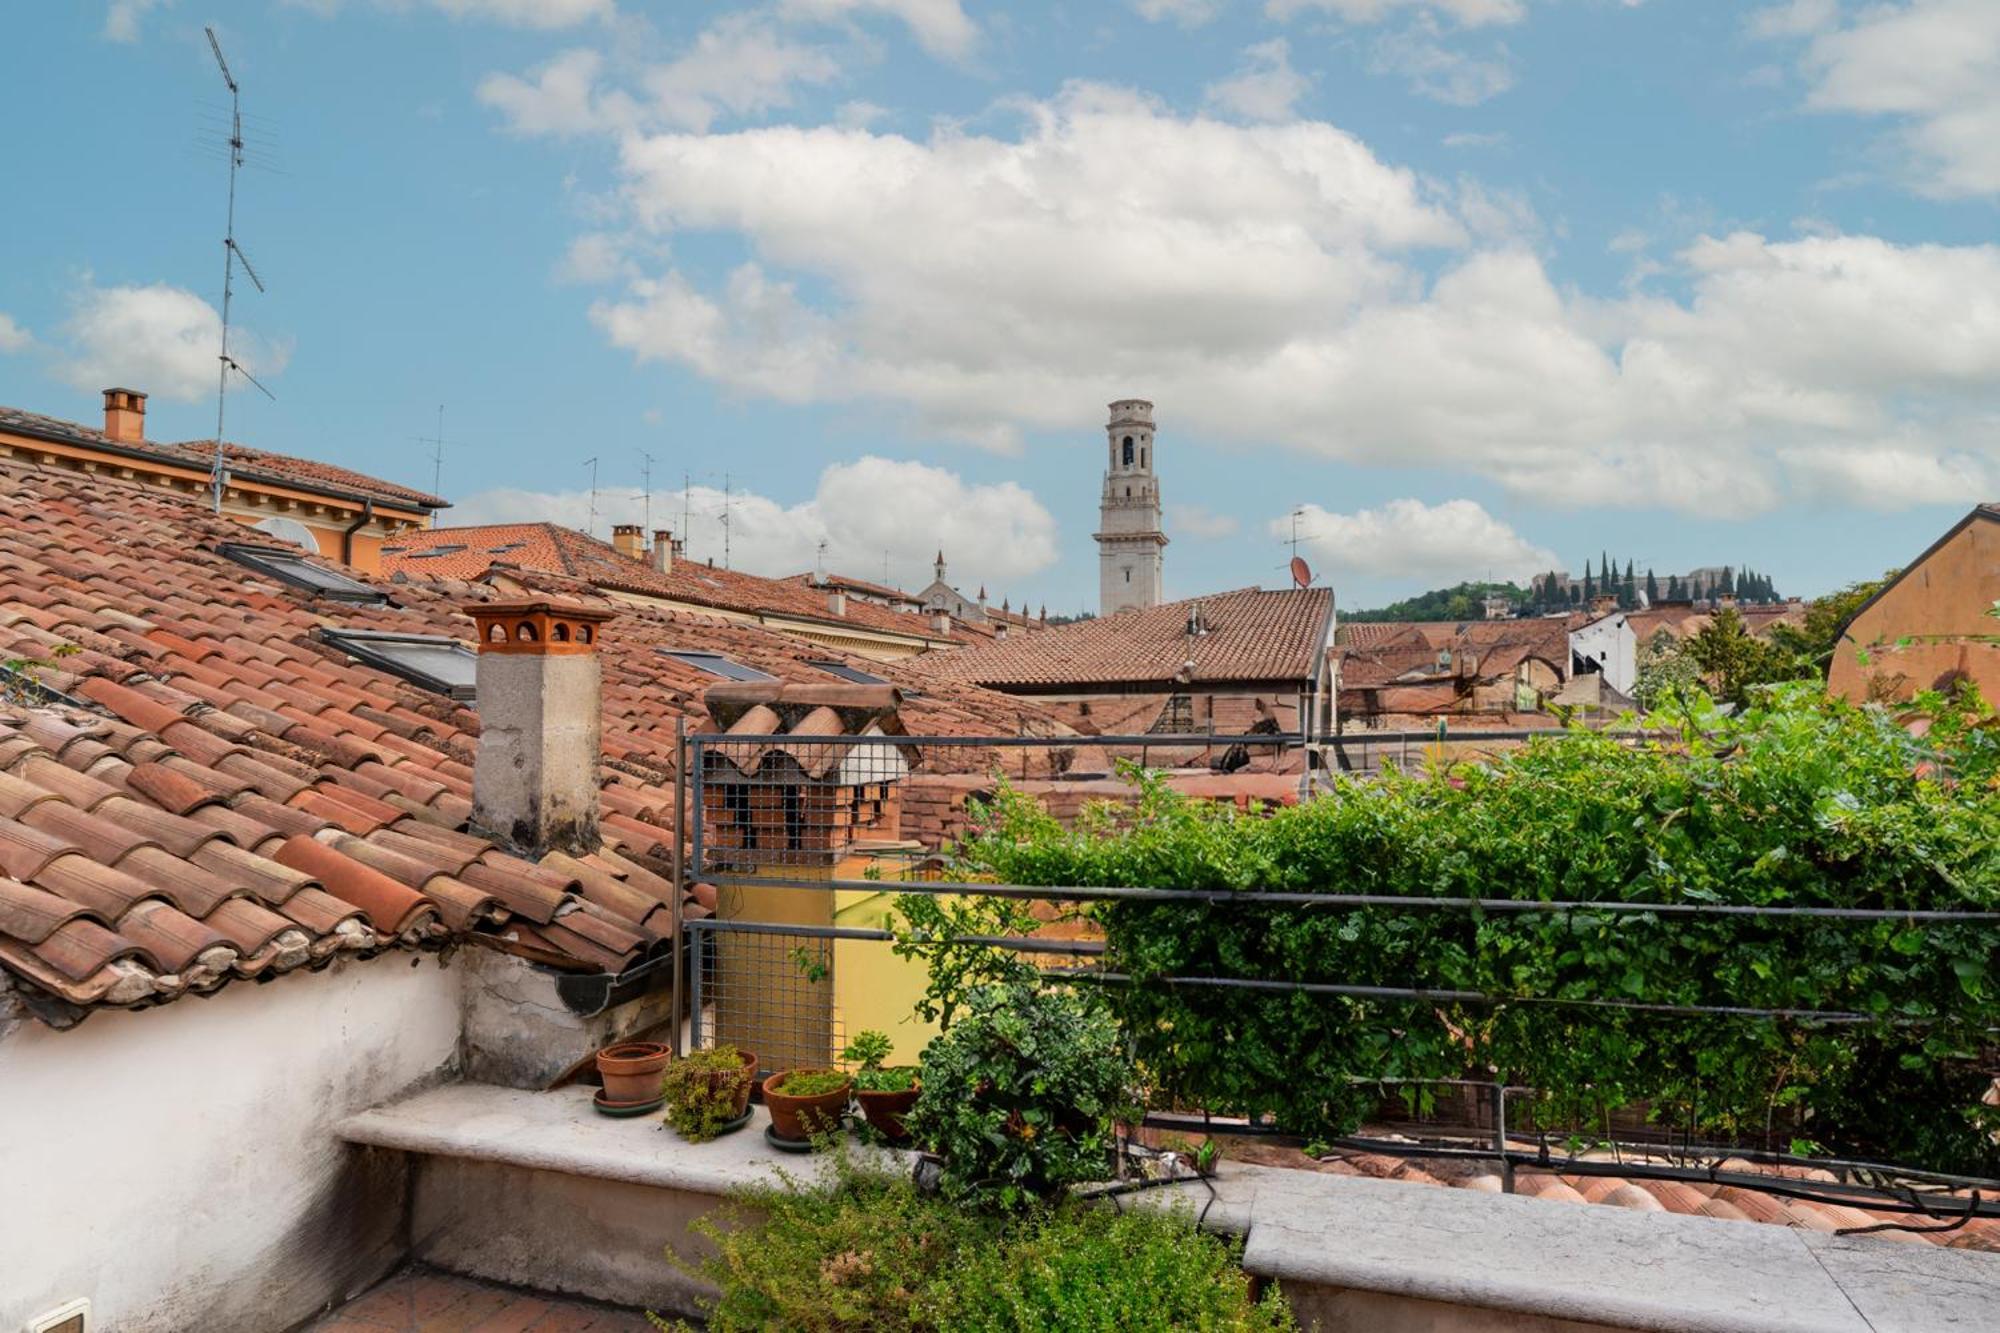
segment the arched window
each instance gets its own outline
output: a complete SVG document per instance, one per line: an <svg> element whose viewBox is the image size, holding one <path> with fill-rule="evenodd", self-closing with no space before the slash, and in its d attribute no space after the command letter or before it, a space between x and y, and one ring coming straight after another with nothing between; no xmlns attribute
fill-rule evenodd
<svg viewBox="0 0 2000 1333"><path fill-rule="evenodd" d="M1125 436L1122 442L1122 465L1131 466L1134 461L1135 442L1132 436Z"/></svg>
<svg viewBox="0 0 2000 1333"><path fill-rule="evenodd" d="M1140 451L1140 465L1142 468L1148 466L1148 450L1142 448Z"/></svg>

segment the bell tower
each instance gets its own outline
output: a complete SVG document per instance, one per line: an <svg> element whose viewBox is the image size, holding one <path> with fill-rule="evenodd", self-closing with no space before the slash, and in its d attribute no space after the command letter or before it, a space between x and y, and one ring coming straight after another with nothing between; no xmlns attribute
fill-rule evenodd
<svg viewBox="0 0 2000 1333"><path fill-rule="evenodd" d="M1099 531L1093 535L1100 548L1100 614L1108 616L1124 610L1151 607L1163 601L1163 551L1168 541L1162 530L1160 497L1153 469L1154 432L1153 403L1134 399L1111 402L1107 427L1108 465L1104 476Z"/></svg>

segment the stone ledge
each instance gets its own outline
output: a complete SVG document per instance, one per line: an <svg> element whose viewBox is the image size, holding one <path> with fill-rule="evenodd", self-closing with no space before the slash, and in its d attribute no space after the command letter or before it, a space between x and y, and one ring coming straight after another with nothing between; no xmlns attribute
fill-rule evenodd
<svg viewBox="0 0 2000 1333"><path fill-rule="evenodd" d="M1564 1324L1677 1333L1921 1333L1992 1328L2000 1302L2000 1256L1706 1218L1592 1207L1225 1162L1207 1223L1246 1232L1245 1269L1299 1288L1367 1293ZM747 1129L705 1145L688 1145L653 1118L622 1120L596 1115L588 1087L541 1093L458 1083L348 1117L336 1129L350 1143L718 1197L744 1185L818 1176L825 1163L777 1152L764 1141L761 1107ZM1154 1204L1182 1197L1198 1209L1209 1197L1199 1185L1130 1196Z"/></svg>

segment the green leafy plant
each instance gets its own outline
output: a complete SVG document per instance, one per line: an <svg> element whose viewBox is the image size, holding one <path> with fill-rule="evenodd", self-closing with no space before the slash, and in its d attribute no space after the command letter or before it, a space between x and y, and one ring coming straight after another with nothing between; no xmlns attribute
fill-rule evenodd
<svg viewBox="0 0 2000 1333"><path fill-rule="evenodd" d="M663 1091L666 1098L665 1120L676 1132L691 1142L711 1141L737 1115L743 1092L754 1075L735 1046L724 1045L691 1052L669 1062L663 1076Z"/></svg>
<svg viewBox="0 0 2000 1333"><path fill-rule="evenodd" d="M855 1089L862 1092L904 1092L917 1085L917 1069L911 1066L884 1067L884 1062L894 1050L891 1040L885 1033L875 1030L867 1030L860 1033L845 1046L840 1054L841 1061L857 1066L853 1073Z"/></svg>
<svg viewBox="0 0 2000 1333"><path fill-rule="evenodd" d="M952 1197L1008 1208L1021 1207L1078 1182L1104 1178L1110 1172L1111 1121L1134 1111L1136 1078L1119 1030L1100 1005L1072 991L1025 982L980 988L966 996L960 1020L926 1047L921 1067L921 1092L905 1123L917 1143L943 1158L942 1188Z"/></svg>
<svg viewBox="0 0 2000 1333"><path fill-rule="evenodd" d="M2000 1168L2000 1112L1983 1105L2000 1017L2000 931L1991 922L1910 920L1894 912L2000 910L2000 725L1971 689L1922 697L1900 717L1827 699L1814 685L1759 688L1733 717L1692 693L1644 720L1673 739L1635 743L1588 731L1560 733L1490 762L1338 783L1329 797L1262 817L1182 797L1148 774L1135 808L1065 828L1025 798L1001 792L988 827L958 848L956 874L1011 883L1125 885L1232 892L1242 903L1118 901L1095 908L1110 970L1132 981L1101 988L1159 1103L1274 1116L1287 1130L1325 1139L1350 1131L1408 1079L1501 1078L1539 1088L1543 1099L1521 1109L1538 1124L1600 1126L1613 1109L1640 1107L1664 1125L1779 1147L1807 1136L1837 1152L1986 1175ZM1268 891L1697 906L1863 908L1891 913L1870 921L1594 909L1512 912L1258 903ZM1492 1003L1169 985L1165 977L1214 977L1480 993ZM1764 1014L1675 1013L1727 1005ZM1836 1023L1791 1015L1827 1012L1856 1016ZM1911 715L1929 723L1922 736L1901 725Z"/></svg>
<svg viewBox="0 0 2000 1333"><path fill-rule="evenodd" d="M824 1184L788 1183L743 1191L722 1218L698 1220L693 1227L714 1246L714 1255L697 1269L720 1293L702 1313L711 1333L741 1333L777 1329L867 1329L874 1333L1041 1333L1042 1329L1148 1333L1200 1328L1213 1333L1280 1333L1296 1326L1275 1289L1254 1300L1235 1244L1197 1230L1187 1207L1122 1212L1076 1199L1012 1215L965 1209L944 1198L920 1194L903 1176L857 1166L843 1157ZM662 1330L683 1327L654 1317Z"/></svg>
<svg viewBox="0 0 2000 1333"><path fill-rule="evenodd" d="M783 1096L806 1098L821 1096L839 1091L850 1084L850 1075L838 1071L824 1070L802 1071L786 1073L772 1085L772 1090Z"/></svg>

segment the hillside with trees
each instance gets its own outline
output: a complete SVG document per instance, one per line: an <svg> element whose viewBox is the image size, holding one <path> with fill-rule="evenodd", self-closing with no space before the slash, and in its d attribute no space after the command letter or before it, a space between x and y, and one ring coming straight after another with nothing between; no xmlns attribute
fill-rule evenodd
<svg viewBox="0 0 2000 1333"><path fill-rule="evenodd" d="M1528 591L1512 583L1466 582L1453 587L1429 591L1375 610L1342 611L1342 620L1350 622L1402 622L1479 620L1485 617L1485 600L1489 595L1498 594L1508 597L1518 614L1529 598Z"/></svg>

